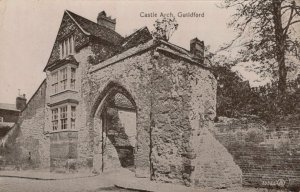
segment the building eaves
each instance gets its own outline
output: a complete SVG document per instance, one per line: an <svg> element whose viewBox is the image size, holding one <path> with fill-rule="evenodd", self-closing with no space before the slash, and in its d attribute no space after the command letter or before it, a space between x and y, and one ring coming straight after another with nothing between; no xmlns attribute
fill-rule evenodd
<svg viewBox="0 0 300 192"><path fill-rule="evenodd" d="M12 122L0 122L0 129L11 128L16 124Z"/></svg>
<svg viewBox="0 0 300 192"><path fill-rule="evenodd" d="M139 53L148 51L150 49L153 47L157 46L159 45L155 43L154 40L151 40L147 42L131 48L125 51L110 58L98 64L91 67L89 71L91 73L92 73L113 64L125 59Z"/></svg>
<svg viewBox="0 0 300 192"><path fill-rule="evenodd" d="M99 64L92 66L89 71L90 73L94 73L94 72L102 69L109 66L126 59L135 55L140 54L149 50L156 47L156 50L160 52L168 53L181 58L189 62L197 65L203 68L204 69L211 71L212 69L197 60L195 60L189 52L184 49L167 42L159 40L151 40L147 42L131 48L104 61L99 63ZM160 46L160 45L164 45L165 46Z"/></svg>
<svg viewBox="0 0 300 192"><path fill-rule="evenodd" d="M16 104L1 103L0 104L0 109L14 111L21 111L16 108Z"/></svg>

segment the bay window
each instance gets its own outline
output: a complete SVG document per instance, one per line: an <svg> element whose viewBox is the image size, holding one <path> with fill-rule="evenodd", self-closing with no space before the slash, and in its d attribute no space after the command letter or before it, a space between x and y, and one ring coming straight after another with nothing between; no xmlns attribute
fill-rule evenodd
<svg viewBox="0 0 300 192"><path fill-rule="evenodd" d="M67 90L76 90L76 68L71 65L68 65L64 67L56 70L51 74L52 82L52 93L50 94L54 94Z"/></svg>
<svg viewBox="0 0 300 192"><path fill-rule="evenodd" d="M51 109L52 113L52 131L70 130L69 129L75 130L76 114L76 106L68 104L66 105L64 105L57 107Z"/></svg>

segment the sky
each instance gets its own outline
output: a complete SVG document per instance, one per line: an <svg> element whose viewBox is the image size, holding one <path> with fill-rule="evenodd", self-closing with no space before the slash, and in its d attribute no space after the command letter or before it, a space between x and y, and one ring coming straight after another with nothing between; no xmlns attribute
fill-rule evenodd
<svg viewBox="0 0 300 192"><path fill-rule="evenodd" d="M146 26L151 30L153 29L153 24L158 17L142 17L147 13L173 13L176 17L179 26L177 31L171 37L170 42L176 44L189 50L190 40L196 37L202 40L214 50L225 43L230 41L234 37L234 33L232 29L228 29L226 23L229 21L232 11L218 8L216 5L220 4L219 0L185 1L112 1L90 0L4 0L0 0L0 99L0 103L14 103L19 89L21 94L25 94L28 100L34 93L45 77L43 70L49 58L64 11L69 10L95 22L99 12L105 10L107 14L117 19L116 31L123 36L129 35L137 29ZM176 16L180 12L191 12L204 13L204 17L195 18L191 17L185 18ZM244 73L245 77L253 81L257 76L252 73Z"/></svg>

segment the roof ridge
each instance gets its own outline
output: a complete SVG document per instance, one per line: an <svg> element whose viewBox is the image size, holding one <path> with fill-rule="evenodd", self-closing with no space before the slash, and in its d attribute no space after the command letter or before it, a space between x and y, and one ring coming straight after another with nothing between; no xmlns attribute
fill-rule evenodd
<svg viewBox="0 0 300 192"><path fill-rule="evenodd" d="M78 17L86 21L98 26L106 28L106 29L115 34L118 35L118 36L123 38L120 34L113 30L105 26L101 25L98 24L98 23L84 17L73 12L69 10L66 10L66 11L71 17L72 18L73 18L77 25L90 35L90 33L83 29L83 28L79 23L73 15L72 17L72 14L75 15L75 16L76 17Z"/></svg>
<svg viewBox="0 0 300 192"><path fill-rule="evenodd" d="M69 10L66 10L66 12L73 14L76 16L80 17L89 21L89 22L93 22L95 24L99 24L97 23L82 16Z"/></svg>
<svg viewBox="0 0 300 192"><path fill-rule="evenodd" d="M138 35L137 34L145 29L146 29L150 32L147 26L144 26L134 32L130 34L130 35L125 38L124 39L124 43L123 41L122 46L124 46L136 36L134 35Z"/></svg>
<svg viewBox="0 0 300 192"><path fill-rule="evenodd" d="M82 28L81 26L71 14L75 14L76 16L80 16L68 10L65 10L65 11L71 18L75 23L85 34L90 35L90 33L89 33Z"/></svg>

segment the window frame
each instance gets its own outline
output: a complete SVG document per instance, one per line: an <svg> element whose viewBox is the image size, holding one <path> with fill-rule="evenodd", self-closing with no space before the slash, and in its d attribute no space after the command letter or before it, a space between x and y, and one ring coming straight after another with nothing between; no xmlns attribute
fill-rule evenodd
<svg viewBox="0 0 300 192"><path fill-rule="evenodd" d="M76 128L76 108L78 108L74 105L71 105L70 108L71 108L70 113L71 114L70 117L70 129L73 130Z"/></svg>
<svg viewBox="0 0 300 192"><path fill-rule="evenodd" d="M52 131L57 131L58 129L58 116L59 112L58 114L58 108L53 108L52 110L51 108L52 118Z"/></svg>
<svg viewBox="0 0 300 192"><path fill-rule="evenodd" d="M77 91L77 84L76 86L77 78L77 72L78 66L77 66L73 64L67 64L50 72L50 76L51 86L52 88L49 90L51 91L50 96L62 93L63 92L70 90L73 91ZM56 75L57 73L57 77Z"/></svg>
<svg viewBox="0 0 300 192"><path fill-rule="evenodd" d="M59 108L60 114L60 123L61 127L60 128L61 130L65 130L68 129L68 105L65 105Z"/></svg>
<svg viewBox="0 0 300 192"><path fill-rule="evenodd" d="M75 47L74 34L72 34L66 37L61 40L60 39L59 46L60 59L63 59L69 56L70 55L76 54L75 53Z"/></svg>
<svg viewBox="0 0 300 192"><path fill-rule="evenodd" d="M58 88L59 84L58 86L59 82L58 78L59 74L58 76L58 71L56 71L51 74L52 82L52 93L56 94L57 93L59 92L59 88L58 90L59 86Z"/></svg>
<svg viewBox="0 0 300 192"><path fill-rule="evenodd" d="M72 67L71 66L70 72L71 70L70 84L70 89L72 90L76 90L76 68Z"/></svg>
<svg viewBox="0 0 300 192"><path fill-rule="evenodd" d="M72 131L77 131L76 126L76 120L77 104L70 103L66 103L64 104L52 107L51 110L51 128L50 132Z"/></svg>
<svg viewBox="0 0 300 192"><path fill-rule="evenodd" d="M59 72L60 76L58 77L60 77L60 81L61 91L63 91L67 90L68 86L67 83L68 85L68 68L66 67L64 67L60 69Z"/></svg>

